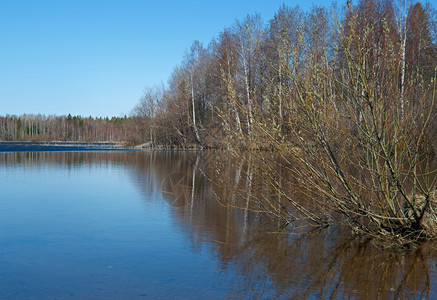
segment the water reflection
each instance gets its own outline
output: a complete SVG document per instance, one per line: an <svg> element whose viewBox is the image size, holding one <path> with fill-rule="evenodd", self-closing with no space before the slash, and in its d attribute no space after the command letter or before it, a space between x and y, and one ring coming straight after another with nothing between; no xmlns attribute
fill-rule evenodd
<svg viewBox="0 0 437 300"><path fill-rule="evenodd" d="M378 248L367 238L352 235L341 227L331 227L322 230L308 228L305 223L297 224L291 232L280 230L283 226L280 220L272 221L264 215L256 200L260 190L269 195L268 185L256 180L256 170L247 162L235 161L219 152L89 152L65 153L60 152L42 153L0 153L0 168L35 165L73 167L98 164L123 166L128 169L132 180L144 195L145 201L151 201L148 195L159 192L170 208L174 226L186 236L195 252L207 246L212 255L218 259L217 270L228 296L234 298L248 298L269 297L298 299L303 298L432 298L436 296L436 252L433 244L427 244L418 249L395 252ZM225 279L229 276L235 278L231 284ZM227 172L216 173L219 167ZM247 193L240 193L242 186Z"/></svg>

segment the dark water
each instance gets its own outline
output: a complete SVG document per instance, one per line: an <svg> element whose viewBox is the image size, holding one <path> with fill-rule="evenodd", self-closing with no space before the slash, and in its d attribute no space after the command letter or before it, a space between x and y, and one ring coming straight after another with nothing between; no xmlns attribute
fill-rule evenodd
<svg viewBox="0 0 437 300"><path fill-rule="evenodd" d="M297 228L287 233L278 229L279 223L268 219L262 213L245 208L245 196L231 193L231 185L212 185L207 179L216 180L218 175L209 166L216 153L176 152L40 152L0 153L0 299L7 299L113 299L163 299L192 298L196 299L251 298L259 299L346 298L374 299L407 298L437 298L436 252L432 244L413 250L390 251L375 247L369 240L332 227L324 230ZM239 181L244 175L238 162L229 162L226 176L231 183ZM225 205L220 201L226 193L235 205ZM244 205L237 205L242 197Z"/></svg>
<svg viewBox="0 0 437 300"><path fill-rule="evenodd" d="M125 150L119 144L110 142L96 142L92 143L82 142L0 142L0 152L32 152L39 151L37 152L46 151L91 151Z"/></svg>

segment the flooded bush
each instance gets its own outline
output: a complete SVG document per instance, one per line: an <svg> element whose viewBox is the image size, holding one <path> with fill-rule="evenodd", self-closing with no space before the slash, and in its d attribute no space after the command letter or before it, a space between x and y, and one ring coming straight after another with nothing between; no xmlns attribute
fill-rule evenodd
<svg viewBox="0 0 437 300"><path fill-rule="evenodd" d="M286 49L292 57L302 59L306 64L292 65L276 70L287 77L287 85L281 83L282 93L280 114L273 104L267 109L262 107L250 111L252 123L243 147L228 144L236 156L247 161L249 175L251 167L261 173L263 182L273 181L269 185L277 195L274 199L261 192L258 198L262 205L274 215L278 214L278 207L285 208L288 220L303 217L318 225L323 226L338 222L346 224L354 231L387 241L394 245L405 245L425 239L437 238L436 197L436 163L430 140L435 103L436 82L434 78L435 74L427 75L419 70L407 70L405 64L405 40L394 32L394 24L385 16L366 16L363 11L350 8L345 21L333 30L337 37L333 53L307 47L308 38L304 33L300 37L300 46ZM287 170L287 175L293 178L301 192L300 198L282 187L285 176L278 169ZM274 150L274 160L270 151L253 151L257 158L256 162L247 157L247 149ZM372 18L380 20L375 25ZM284 206L282 200L289 204Z"/></svg>

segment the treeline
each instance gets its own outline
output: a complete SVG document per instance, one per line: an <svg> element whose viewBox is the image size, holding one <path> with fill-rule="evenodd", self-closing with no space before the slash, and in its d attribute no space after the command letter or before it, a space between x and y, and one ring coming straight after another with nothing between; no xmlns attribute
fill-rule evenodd
<svg viewBox="0 0 437 300"><path fill-rule="evenodd" d="M127 117L98 118L75 116L48 116L40 115L0 116L0 140L7 141L82 141L86 142L99 141L106 141L123 142L127 140L128 135L127 124L132 120Z"/></svg>
<svg viewBox="0 0 437 300"><path fill-rule="evenodd" d="M290 108L297 103L299 84L305 81L320 85L323 81L348 82L356 75L355 83L358 93L365 93L361 80L377 80L373 94L378 97L385 95L384 81L388 80L387 69L396 67L396 85L399 90L399 98L394 100L400 105L406 122L408 113L416 107L434 77L437 63L436 14L430 4L416 3L408 7L399 7L392 0L360 0L355 7L348 2L341 9L314 7L309 11L304 11L297 7L282 6L270 21L264 24L259 15L250 15L221 32L207 47L195 41L180 64L174 70L166 87L155 87L147 89L134 111L135 129L130 137L133 144L151 141L155 144L183 147L226 147L230 145L252 143L260 138L260 134L255 132L256 123L262 121L275 128L280 127L281 133L286 135L291 126L298 126L298 116L292 114ZM336 97L345 92L336 90L332 83L321 97L336 93ZM351 62L357 62L361 64L363 74L352 74ZM437 127L433 118L434 131ZM310 66L319 70L309 70Z"/></svg>

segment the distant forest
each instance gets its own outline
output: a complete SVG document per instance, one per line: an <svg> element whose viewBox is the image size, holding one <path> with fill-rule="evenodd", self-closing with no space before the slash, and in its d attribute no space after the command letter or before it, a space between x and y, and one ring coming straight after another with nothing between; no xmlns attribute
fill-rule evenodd
<svg viewBox="0 0 437 300"><path fill-rule="evenodd" d="M206 47L197 41L192 44L181 63L175 67L166 86L146 88L144 94L130 116L123 118L101 119L65 116L50 116L32 115L0 117L0 140L11 140L126 141L133 145L148 142L154 145L203 148L255 144L260 148L265 141L263 126L267 126L287 139L290 133L301 124L301 113L297 108L301 87L317 90L320 103L328 99L338 103L337 108L341 108L339 99L347 93L340 86L354 87L354 92L364 97L384 98L397 105L402 114L400 122L410 122L415 111L430 97L437 64L437 21L435 9L429 4L415 3L407 7L397 7L397 1L385 0L360 0L354 7L349 1L338 7L314 7L307 12L297 7L281 6L271 20L263 22L259 15L250 15L223 30ZM432 106L433 114L427 129L427 138L432 137L437 130L436 108Z"/></svg>
<svg viewBox="0 0 437 300"><path fill-rule="evenodd" d="M126 128L126 125L131 119L126 117L120 118L116 117L110 118L92 118L94 117L83 118L80 116L71 116L70 114L66 116L25 115L17 116L10 116L0 117L0 140L7 141L84 141L88 142L99 141L107 141L122 142L126 141L128 136Z"/></svg>

